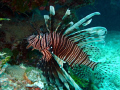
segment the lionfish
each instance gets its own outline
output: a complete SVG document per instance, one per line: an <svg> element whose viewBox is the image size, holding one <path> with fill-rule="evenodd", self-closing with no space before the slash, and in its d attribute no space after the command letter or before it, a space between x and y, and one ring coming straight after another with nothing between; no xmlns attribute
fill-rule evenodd
<svg viewBox="0 0 120 90"><path fill-rule="evenodd" d="M87 26L92 20L91 18L96 15L100 15L100 13L99 12L95 12L88 15L76 23L74 24L72 21L65 25L64 22L70 15L70 11L68 8L67 10L61 21L56 28L56 29L54 28L55 16L55 10L53 6L50 6L50 15L44 15L45 22L45 26L47 31L46 33L39 32L39 34L37 35L32 35L27 39L29 43L29 44L27 47L27 49L32 46L34 51L34 49L38 50L43 54L42 58L39 59L36 64L36 67L40 68L43 72L43 75L45 75L46 79L48 82L56 84L59 88L59 89L64 85L68 90L70 89L69 84L71 84L75 89L76 90L81 90L81 89L74 81L70 76L65 70L63 67L63 63L68 63L70 67L74 68L74 66L78 65L85 65L91 68L92 69L94 69L97 64L97 62L91 61L89 58L89 54L88 56L86 52L84 52L83 48L85 48L87 44L94 42L96 42L103 41L105 37L107 30L106 28L102 27L93 27L81 30L79 30L79 26Z"/></svg>

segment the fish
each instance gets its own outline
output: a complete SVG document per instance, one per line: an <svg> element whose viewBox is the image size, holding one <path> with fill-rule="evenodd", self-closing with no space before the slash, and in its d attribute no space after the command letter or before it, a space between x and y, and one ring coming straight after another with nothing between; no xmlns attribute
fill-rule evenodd
<svg viewBox="0 0 120 90"><path fill-rule="evenodd" d="M83 25L86 26L90 23L92 19L91 18L96 15L100 15L100 13L99 12L95 12L88 15L74 24L72 21L67 23L68 24L64 24L64 21L69 17L71 13L69 9L68 8L62 19L55 28L54 23L55 25L55 8L52 6L50 6L50 14L48 15L44 15L45 23L45 29L48 31L45 33L43 33L40 31L39 30L37 35L32 35L27 38L28 43L29 43L27 47L25 48L29 49L30 47L34 48L31 50L37 50L43 54L42 59L41 57L38 61L37 59L36 67L37 67L43 71L43 74L46 78L47 82L57 85L59 89L63 87L63 85L69 90L70 90L69 84L71 84L75 89L76 90L82 90L75 82L71 77L65 70L63 67L64 65L64 63L68 63L68 65L72 68L74 68L77 64L78 66L82 65L85 65L89 67L93 70L97 66L98 62L93 62L95 61L90 60L89 55L82 49L86 48L87 44L89 44L95 42L99 42L104 41L104 39L107 33L107 29L104 27L99 26L95 27L88 28L86 29L80 30L79 26Z"/></svg>
<svg viewBox="0 0 120 90"><path fill-rule="evenodd" d="M12 19L6 18L0 18L0 21L4 20L8 20L8 21ZM2 24L0 24L0 28L1 28Z"/></svg>
<svg viewBox="0 0 120 90"><path fill-rule="evenodd" d="M0 18L0 22L2 20L8 20L8 21L12 19L6 18Z"/></svg>

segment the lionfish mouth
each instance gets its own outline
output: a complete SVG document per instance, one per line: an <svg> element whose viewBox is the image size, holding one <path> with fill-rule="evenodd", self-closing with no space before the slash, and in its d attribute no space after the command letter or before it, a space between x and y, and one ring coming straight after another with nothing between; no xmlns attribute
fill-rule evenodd
<svg viewBox="0 0 120 90"><path fill-rule="evenodd" d="M37 61L36 66L36 67L40 68L43 72L43 75L45 75L47 81L56 85L59 86L59 87L64 85L68 90L70 89L69 84L71 84L75 89L76 90L81 90L81 89L67 73L64 69L63 67L63 63L68 63L73 69L75 65L84 65L88 66L92 69L94 69L97 64L97 62L94 62L90 60L89 55L87 55L87 53L82 50L85 48L86 48L87 44L91 44L89 43L104 41L105 36L107 32L107 29L103 27L93 27L81 30L80 30L79 26L86 26L91 23L92 19L91 18L96 15L100 15L100 13L99 12L95 12L88 15L74 24L73 23L72 21L68 23L65 26L64 22L70 15L70 10L68 9L62 19L62 20L54 30L54 21L55 11L53 6L50 6L50 15L44 15L46 30L50 33L45 33L44 35L41 31L41 33L37 35L33 35L28 38L29 45L26 48L33 47L33 51L35 49L40 51L43 55L42 58Z"/></svg>

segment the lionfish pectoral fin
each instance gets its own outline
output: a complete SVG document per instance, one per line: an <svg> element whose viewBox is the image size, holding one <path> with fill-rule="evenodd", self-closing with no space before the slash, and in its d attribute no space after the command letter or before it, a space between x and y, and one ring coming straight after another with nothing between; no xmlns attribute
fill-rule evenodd
<svg viewBox="0 0 120 90"><path fill-rule="evenodd" d="M33 48L32 51L36 49L34 48Z"/></svg>
<svg viewBox="0 0 120 90"><path fill-rule="evenodd" d="M101 26L97 27L93 27L82 30L72 33L69 35L68 36L71 41L78 43L78 46L88 45L86 44L96 42L100 42L104 41L104 39L107 33L107 29L104 27L99 27Z"/></svg>
<svg viewBox="0 0 120 90"><path fill-rule="evenodd" d="M53 83L57 85L57 86L62 88L64 86L62 85L64 82L65 87L69 90L70 89L67 81L65 76L64 75L64 74L56 60L55 60L53 56L52 56L50 51L46 49L42 50L44 51L41 51L43 55L42 59L42 63L40 59L40 63L38 63L37 67L38 65L38 69L39 67L43 72L43 74L46 78L47 82Z"/></svg>
<svg viewBox="0 0 120 90"><path fill-rule="evenodd" d="M64 73L62 73L65 78L69 84L71 84L75 89L76 90L82 90L76 83L72 78L65 70L62 66L61 69L61 71ZM52 55L58 64L60 68L61 65L63 65L63 63L66 63L54 54L52 54ZM60 62L63 61L62 63ZM68 88L67 86L65 87ZM67 83L65 84L67 85Z"/></svg>
<svg viewBox="0 0 120 90"><path fill-rule="evenodd" d="M48 61L43 60L45 59L40 60L40 61L37 66L39 68L43 71L43 75L46 77L47 83L51 83L57 85L60 90L62 90L60 88L64 89L63 88L63 84L62 86L63 82L65 86L68 90L70 90L68 83L65 76L64 75L63 71L61 69L58 64L53 57Z"/></svg>
<svg viewBox="0 0 120 90"><path fill-rule="evenodd" d="M86 23L86 25L90 23L91 21L91 19L89 22L89 18L90 19L94 16L96 15L100 15L100 13L99 12L96 12L92 13L88 15L87 16L80 20L72 26L65 31L64 35L67 35L68 33L71 34L68 32L74 32L74 28L75 30L77 26L78 27L82 25L84 23ZM88 21L87 23L85 22Z"/></svg>
<svg viewBox="0 0 120 90"><path fill-rule="evenodd" d="M58 76L57 72L55 68L56 66L54 60L52 59L48 61L46 61L42 58L43 59L40 59L38 63L36 65L38 68L42 70L43 74L46 78L46 82L50 83L58 84L56 85L61 86ZM55 82L56 83L54 83L54 82Z"/></svg>
<svg viewBox="0 0 120 90"><path fill-rule="evenodd" d="M86 26L91 23L92 19L89 20L82 24L84 26Z"/></svg>
<svg viewBox="0 0 120 90"><path fill-rule="evenodd" d="M52 55L57 62L61 69L62 67L63 69L63 64L66 63L66 62L60 59L54 54L52 54Z"/></svg>

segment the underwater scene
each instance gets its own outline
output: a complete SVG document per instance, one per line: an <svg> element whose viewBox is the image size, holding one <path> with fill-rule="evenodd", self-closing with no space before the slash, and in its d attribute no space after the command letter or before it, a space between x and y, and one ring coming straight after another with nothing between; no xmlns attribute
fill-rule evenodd
<svg viewBox="0 0 120 90"><path fill-rule="evenodd" d="M120 0L0 0L0 90L120 90L120 22Z"/></svg>

